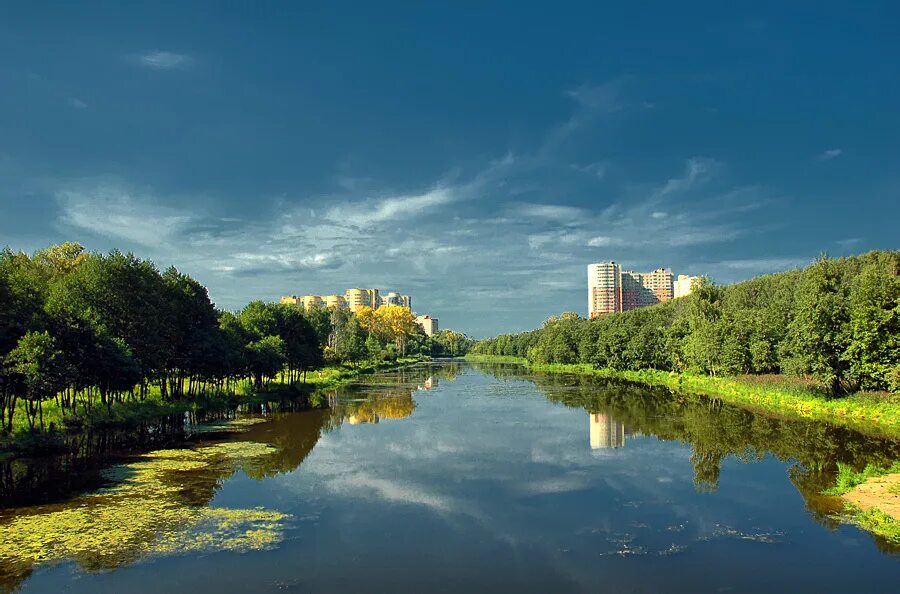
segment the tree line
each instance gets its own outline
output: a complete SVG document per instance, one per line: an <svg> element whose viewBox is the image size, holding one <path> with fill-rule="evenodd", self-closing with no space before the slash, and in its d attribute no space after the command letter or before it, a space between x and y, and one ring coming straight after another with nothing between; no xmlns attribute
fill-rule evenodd
<svg viewBox="0 0 900 594"><path fill-rule="evenodd" d="M407 323L411 313L384 312L361 319L345 310L316 310L305 312L295 306L253 301L238 312L220 311L213 305L203 284L172 267L161 272L152 262L117 250L108 254L90 253L77 243L64 243L30 254L4 249L0 254L0 432L12 432L17 410L24 409L29 429L43 428L43 402L54 400L65 417L76 418L99 405L110 409L114 403L159 397L165 400L192 399L234 393L240 384L259 391L277 379L287 382L304 381L308 371L330 364L354 364L369 358L385 360L404 354L462 355L470 341L453 331L427 338L416 325Z"/></svg>
<svg viewBox="0 0 900 594"><path fill-rule="evenodd" d="M619 370L653 369L714 375L784 374L808 378L832 397L859 390L900 391L900 251L874 251L863 255L834 259L823 256L806 268L763 276L729 286L718 286L705 279L690 295L645 308L602 316L590 321L570 312L548 319L540 329L478 341L472 348L473 353L523 357L536 364L586 364Z"/></svg>

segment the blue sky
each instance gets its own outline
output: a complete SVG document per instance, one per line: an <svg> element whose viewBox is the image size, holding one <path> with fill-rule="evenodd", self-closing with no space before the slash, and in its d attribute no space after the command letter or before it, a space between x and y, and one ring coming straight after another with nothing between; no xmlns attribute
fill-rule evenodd
<svg viewBox="0 0 900 594"><path fill-rule="evenodd" d="M540 6L527 3L383 3L247 3L242 9L215 3L27 3L0 5L0 244L30 251L62 240L78 240L93 250L125 249L186 271L205 283L218 306L233 309L252 299L371 286L412 293L415 309L476 336L526 329L565 309L586 313L586 263L612 258L635 270L669 266L677 273L706 274L723 283L804 264L824 250L833 256L897 246L900 193L900 4L887 3L749 3L741 9L719 3L556 3Z"/></svg>

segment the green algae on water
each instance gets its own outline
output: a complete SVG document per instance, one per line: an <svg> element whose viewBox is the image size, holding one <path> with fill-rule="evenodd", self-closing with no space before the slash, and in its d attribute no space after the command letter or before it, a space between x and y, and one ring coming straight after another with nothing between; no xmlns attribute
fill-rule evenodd
<svg viewBox="0 0 900 594"><path fill-rule="evenodd" d="M111 486L64 503L13 510L0 515L0 583L16 582L28 575L33 565L71 560L87 571L110 569L151 556L200 552L261 550L277 546L283 538L285 522L289 516L280 512L262 509L211 508L207 505L219 483L245 464L251 464L278 451L271 446L253 441L216 444L195 449L175 449L150 452L133 462L108 469L104 474Z"/></svg>

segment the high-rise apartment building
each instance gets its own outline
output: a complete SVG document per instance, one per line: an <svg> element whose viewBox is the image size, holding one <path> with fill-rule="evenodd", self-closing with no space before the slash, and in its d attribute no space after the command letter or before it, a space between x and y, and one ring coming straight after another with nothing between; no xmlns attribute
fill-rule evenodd
<svg viewBox="0 0 900 594"><path fill-rule="evenodd" d="M379 289L365 288L353 288L347 290L344 297L350 310L354 312L363 307L369 307L376 310L380 304Z"/></svg>
<svg viewBox="0 0 900 594"><path fill-rule="evenodd" d="M590 318L610 313L620 312L647 306L672 299L674 294L672 270L662 268L646 273L622 271L620 265L613 261L588 264L588 313Z"/></svg>
<svg viewBox="0 0 900 594"><path fill-rule="evenodd" d="M329 308L350 309L354 312L364 306L376 309L381 306L392 305L411 309L411 297L392 291L381 297L378 289L368 288L353 288L347 290L344 295L310 295L298 296L294 295L281 297L280 302L284 304L289 304L301 307L307 311L317 308Z"/></svg>
<svg viewBox="0 0 900 594"><path fill-rule="evenodd" d="M588 311L591 318L604 314L622 311L621 302L621 273L619 265L613 261L588 264Z"/></svg>
<svg viewBox="0 0 900 594"><path fill-rule="evenodd" d="M400 295L399 293L391 291L380 299L380 306L386 306L390 305L402 307L409 309L411 308L411 299L409 295Z"/></svg>
<svg viewBox="0 0 900 594"><path fill-rule="evenodd" d="M302 297L302 303L305 310L308 311L315 308L319 308L324 307L325 303L321 296L315 295L307 295Z"/></svg>
<svg viewBox="0 0 900 594"><path fill-rule="evenodd" d="M674 284L674 298L684 297L689 294L701 284L702 277L698 276L678 275L678 276Z"/></svg>
<svg viewBox="0 0 900 594"><path fill-rule="evenodd" d="M346 299L341 295L328 295L323 297L326 307L330 308L347 309L348 305Z"/></svg>

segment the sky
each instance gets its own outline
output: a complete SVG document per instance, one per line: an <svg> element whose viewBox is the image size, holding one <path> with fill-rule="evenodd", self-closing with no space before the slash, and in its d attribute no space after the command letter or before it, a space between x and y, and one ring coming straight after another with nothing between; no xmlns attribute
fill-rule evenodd
<svg viewBox="0 0 900 594"><path fill-rule="evenodd" d="M253 299L276 300L284 294L331 294L359 285L411 294L415 311L439 318L441 325L478 337L533 328L550 315L569 310L586 315L586 264L612 259L635 271L668 266L676 274L704 274L721 284L804 265L823 252L836 256L897 247L900 212L900 4L893 2L636 3L418 2L358 3L44 2L0 3L0 245L30 252L63 241L79 241L92 251L131 250L164 268L173 265L204 283L218 307L237 310Z"/></svg>

